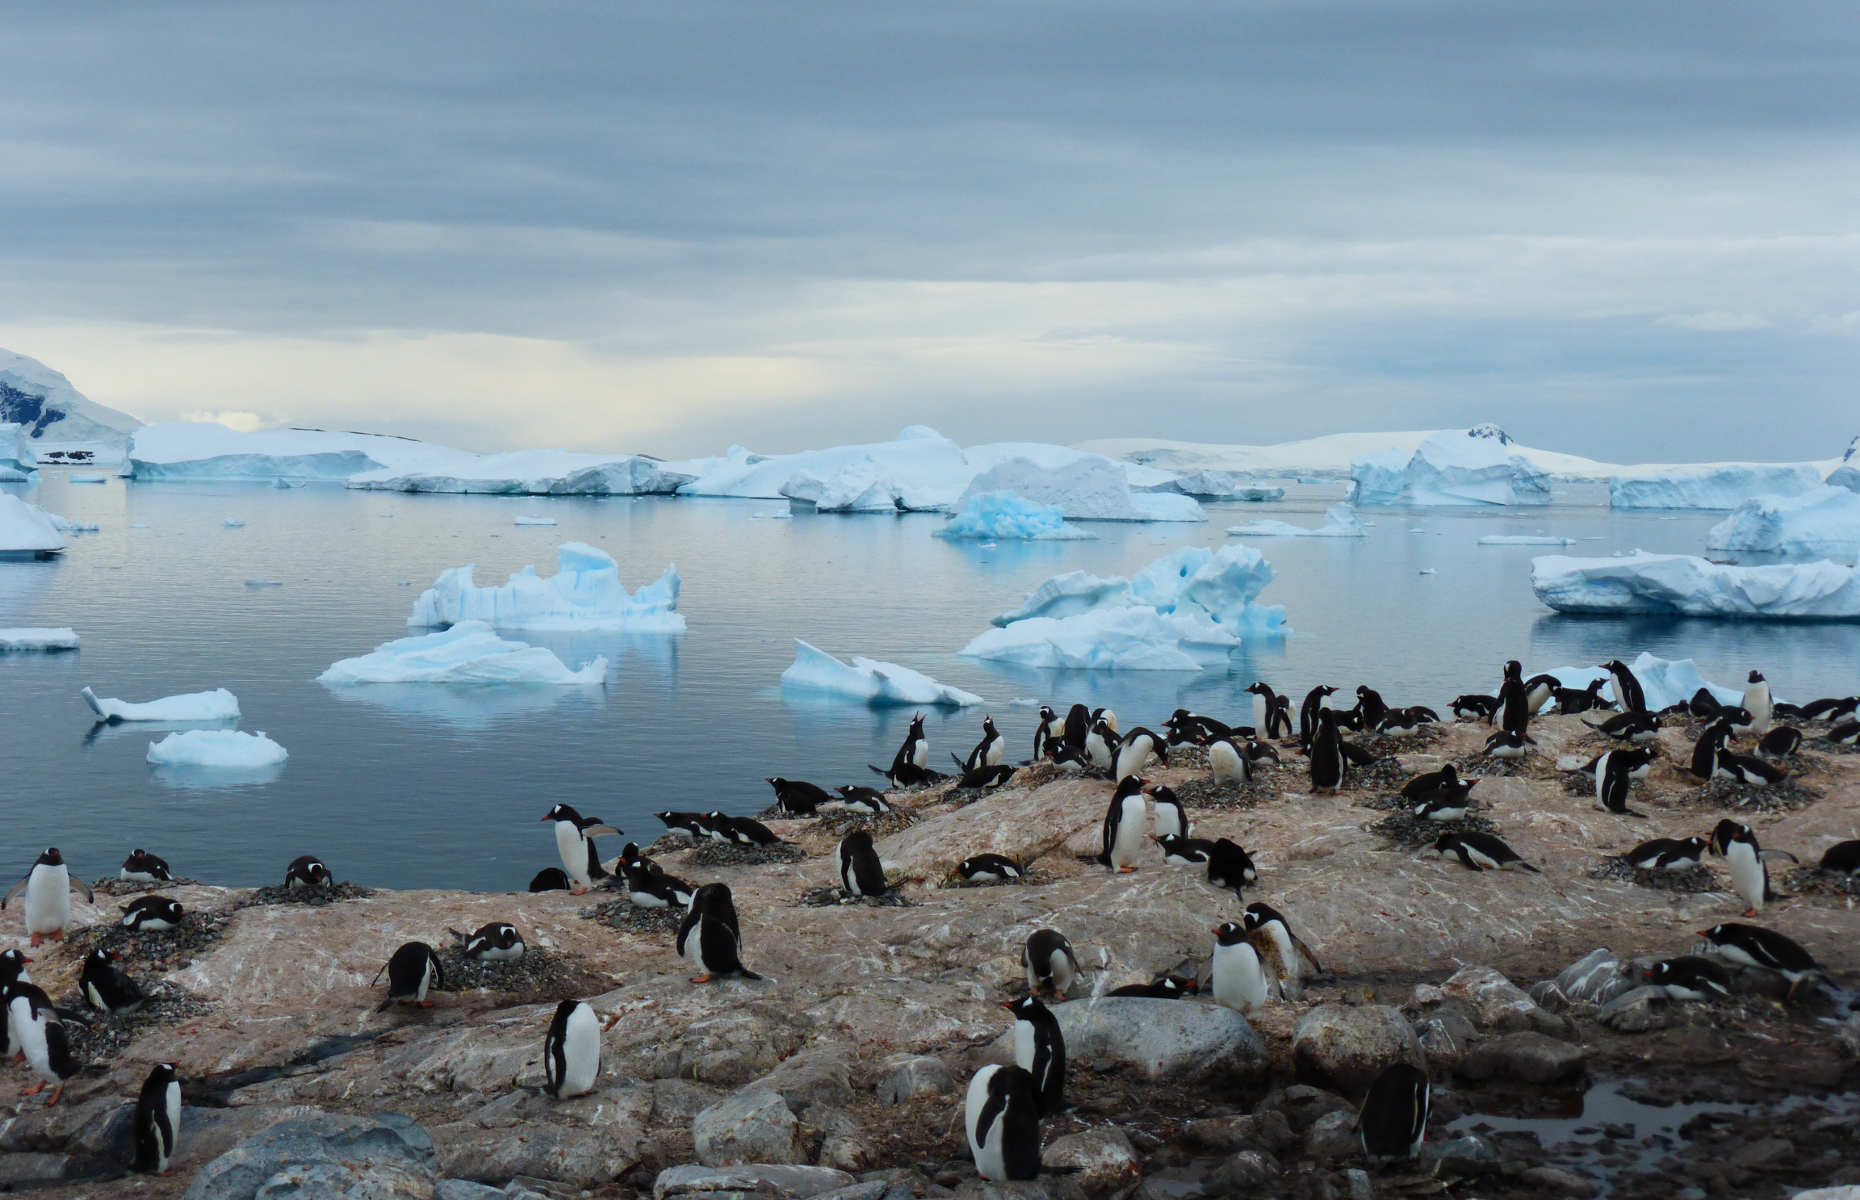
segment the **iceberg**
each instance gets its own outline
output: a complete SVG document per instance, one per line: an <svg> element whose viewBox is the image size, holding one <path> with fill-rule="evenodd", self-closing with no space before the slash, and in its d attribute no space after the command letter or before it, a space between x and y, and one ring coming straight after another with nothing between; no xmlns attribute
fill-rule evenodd
<svg viewBox="0 0 1860 1200"><path fill-rule="evenodd" d="M986 492L969 497L964 506L935 536L954 539L998 540L1069 540L1090 539L1097 536L1067 523L1058 507L1032 502L1012 492Z"/></svg>
<svg viewBox="0 0 1860 1200"><path fill-rule="evenodd" d="M1549 474L1525 456L1510 450L1510 438L1496 425L1483 424L1464 431L1440 433L1428 438L1408 457L1398 450L1383 450L1352 461L1350 502L1359 505L1415 504L1420 505L1502 505L1547 504L1551 499Z"/></svg>
<svg viewBox="0 0 1860 1200"><path fill-rule="evenodd" d="M1831 486L1844 488L1850 491L1860 492L1860 456L1860 436L1856 436L1850 443L1840 462L1827 476L1826 483Z"/></svg>
<svg viewBox="0 0 1860 1200"><path fill-rule="evenodd" d="M173 422L146 426L130 435L125 452L126 474L137 480L238 480L271 483L278 477L338 483L357 473L420 458L427 450L423 443L399 437L305 429L281 429L242 433L213 422Z"/></svg>
<svg viewBox="0 0 1860 1200"><path fill-rule="evenodd" d="M1271 502L1283 499L1286 490L1280 486L1263 486L1250 484L1244 475L1234 472L1202 469L1175 476L1166 483L1146 490L1178 492L1197 499L1251 502Z"/></svg>
<svg viewBox="0 0 1860 1200"><path fill-rule="evenodd" d="M1556 535L1531 534L1523 535L1505 535L1495 534L1482 536L1477 539L1478 544L1490 546L1533 546L1542 545L1565 546L1573 544L1573 539Z"/></svg>
<svg viewBox="0 0 1860 1200"><path fill-rule="evenodd" d="M94 473L73 473L67 475L67 482L74 484L106 484L108 475Z"/></svg>
<svg viewBox="0 0 1860 1200"><path fill-rule="evenodd" d="M1634 470L1615 475L1610 480L1611 507L1626 509L1685 509L1732 510L1754 496L1792 496L1811 491L1823 485L1821 473L1813 463L1782 464L1733 462Z"/></svg>
<svg viewBox="0 0 1860 1200"><path fill-rule="evenodd" d="M1249 638L1284 634L1284 607L1258 604L1254 598L1275 575L1269 563L1253 548L1230 543L1217 551L1188 546L1158 559L1129 579L1072 572L1045 580L1019 608L994 618L996 628L978 635L960 652L966 656L1042 668L1198 671L1222 663Z"/></svg>
<svg viewBox="0 0 1860 1200"><path fill-rule="evenodd" d="M811 504L820 512L874 513L892 513L909 510L903 487L892 479L878 463L868 459L845 465L825 480L803 470L780 487L781 495L789 499Z"/></svg>
<svg viewBox="0 0 1860 1200"><path fill-rule="evenodd" d="M0 424L0 482L20 482L29 481L35 477L36 456L28 441L23 427L17 423Z"/></svg>
<svg viewBox="0 0 1860 1200"><path fill-rule="evenodd" d="M60 526L70 524L39 507L10 494L0 493L0 555L42 556L63 551L67 543Z"/></svg>
<svg viewBox="0 0 1860 1200"><path fill-rule="evenodd" d="M532 450L483 455L428 444L418 462L359 471L346 479L347 485L354 489L419 493L516 495L600 496L672 494L695 477L691 474L667 469L661 460L642 455L617 455L557 450Z"/></svg>
<svg viewBox="0 0 1860 1200"><path fill-rule="evenodd" d="M0 653L11 652L52 652L79 649L78 635L70 628L0 627Z"/></svg>
<svg viewBox="0 0 1860 1200"><path fill-rule="evenodd" d="M474 564L448 569L415 602L407 622L411 626L451 626L467 620L479 620L495 628L567 631L679 632L685 629L685 618L675 611L681 582L675 565L667 567L661 578L630 593L620 582L616 561L603 550L578 542L566 542L557 547L558 574L540 578L532 565L511 574L502 587L478 587L473 581Z"/></svg>
<svg viewBox="0 0 1860 1200"><path fill-rule="evenodd" d="M980 696L938 682L928 676L896 664L855 656L849 664L797 638L794 662L781 674L782 687L833 694L863 700L872 705L940 705L966 707L984 703Z"/></svg>
<svg viewBox="0 0 1860 1200"><path fill-rule="evenodd" d="M1833 486L1824 485L1795 496L1757 496L1745 501L1708 532L1706 546L1712 550L1763 552L1802 557L1825 557L1851 561L1860 554L1860 493Z"/></svg>
<svg viewBox="0 0 1860 1200"><path fill-rule="evenodd" d="M1692 698L1702 687L1723 704L1742 704L1743 690L1705 680L1692 659L1667 660L1643 651L1628 664L1642 687L1648 707L1655 711ZM1586 687L1593 680L1607 676L1609 672L1598 666L1564 666L1541 672L1556 677L1562 687L1578 689Z"/></svg>
<svg viewBox="0 0 1860 1200"><path fill-rule="evenodd" d="M287 757L287 750L261 732L249 733L230 730L191 730L172 734L150 744L146 758L149 763L160 766L245 770L273 767L283 763Z"/></svg>
<svg viewBox="0 0 1860 1200"><path fill-rule="evenodd" d="M99 719L114 724L128 722L186 722L235 721L241 716L236 696L226 689L176 695L140 703L111 698L99 698L90 687L84 687L80 694Z"/></svg>
<svg viewBox="0 0 1860 1200"><path fill-rule="evenodd" d="M1533 560L1532 587L1539 599L1557 611L1588 614L1670 614L1721 618L1781 620L1860 620L1860 570L1826 561L1754 566L1728 566L1694 556L1638 553L1616 558L1539 557Z"/></svg>
<svg viewBox="0 0 1860 1200"><path fill-rule="evenodd" d="M1339 503L1328 508L1324 524L1313 529L1276 520L1264 519L1227 527L1228 536L1305 537L1367 537L1367 529L1357 516L1354 507L1347 503Z"/></svg>
<svg viewBox="0 0 1860 1200"><path fill-rule="evenodd" d="M463 684L604 685L608 661L600 655L578 670L570 670L555 653L545 648L499 638L488 623L466 619L442 631L388 641L369 654L338 661L319 675L318 681L329 685L422 683Z"/></svg>
<svg viewBox="0 0 1860 1200"><path fill-rule="evenodd" d="M1220 471L1256 476L1295 477L1300 484L1349 477L1356 460L1387 453L1399 469L1426 441L1441 435L1460 436L1464 430L1431 430L1345 433L1270 445L1218 444L1130 438L1092 440L1080 444L1078 449L1177 472ZM1510 452L1523 456L1538 469L1560 479L1604 479L1620 468L1581 457L1508 443Z"/></svg>
<svg viewBox="0 0 1860 1200"><path fill-rule="evenodd" d="M972 497L992 492L1008 491L1033 502L1058 508L1068 520L1198 522L1207 519L1198 501L1181 493L1132 491L1127 473L1117 464L1105 458L1082 458L1063 465L1046 466L1030 458L1015 457L1000 463L973 477L957 502L965 506Z"/></svg>
<svg viewBox="0 0 1860 1200"><path fill-rule="evenodd" d="M556 519L551 517L524 515L517 515L514 519L514 525L524 527L554 527L557 523Z"/></svg>

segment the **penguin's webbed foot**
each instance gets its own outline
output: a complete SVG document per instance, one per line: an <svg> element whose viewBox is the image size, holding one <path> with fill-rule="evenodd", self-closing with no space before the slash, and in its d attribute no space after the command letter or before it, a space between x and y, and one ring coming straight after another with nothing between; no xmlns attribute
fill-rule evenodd
<svg viewBox="0 0 1860 1200"><path fill-rule="evenodd" d="M1745 918L1754 918L1759 916L1759 910L1753 906L1745 910L1741 915Z"/></svg>
<svg viewBox="0 0 1860 1200"><path fill-rule="evenodd" d="M21 1092L21 1097L31 1097L43 1091L46 1085L44 1081L42 1080Z"/></svg>
<svg viewBox="0 0 1860 1200"><path fill-rule="evenodd" d="M46 935L53 940L61 942L65 940L65 930L59 929Z"/></svg>
<svg viewBox="0 0 1860 1200"><path fill-rule="evenodd" d="M707 974L690 978L690 982L694 984L701 984L711 982L712 976Z"/></svg>
<svg viewBox="0 0 1860 1200"><path fill-rule="evenodd" d="M30 937L29 943L30 947L35 948L39 947L42 943L44 939L44 935L37 933L33 933Z"/></svg>
<svg viewBox="0 0 1860 1200"><path fill-rule="evenodd" d="M1127 866L1129 865L1117 868L1117 873L1121 874L1133 873L1138 869L1134 866Z"/></svg>
<svg viewBox="0 0 1860 1200"><path fill-rule="evenodd" d="M433 1009L436 1005L434 1001L428 1000L423 1000L418 1002L418 1007L425 1009Z"/></svg>
<svg viewBox="0 0 1860 1200"><path fill-rule="evenodd" d="M622 1018L622 1014L617 1012L610 1015L602 1027L603 1032L610 1030L616 1026Z"/></svg>
<svg viewBox="0 0 1860 1200"><path fill-rule="evenodd" d="M56 1105L61 1097L64 1085L62 1083L53 1089L46 1102L47 1107Z"/></svg>

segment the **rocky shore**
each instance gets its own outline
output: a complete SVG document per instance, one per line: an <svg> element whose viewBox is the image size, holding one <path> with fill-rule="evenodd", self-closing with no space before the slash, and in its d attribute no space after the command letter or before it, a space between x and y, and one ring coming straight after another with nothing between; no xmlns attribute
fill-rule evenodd
<svg viewBox="0 0 1860 1200"><path fill-rule="evenodd" d="M1860 913L1841 886L1790 888L1754 922L1786 933L1818 956L1838 986L1785 997L1786 984L1754 968L1734 973L1738 995L1721 1005L1679 1004L1640 992L1635 961L1689 952L1701 929L1740 914L1721 863L1683 888L1608 869L1608 858L1650 837L1703 833L1728 814L1811 866L1828 844L1860 835L1860 755L1806 750L1794 766L1786 805L1747 790L1703 789L1673 772L1690 750L1684 726L1665 732L1667 756L1633 798L1646 820L1601 813L1553 764L1601 748L1575 717L1533 724L1539 754L1501 775L1476 761L1484 726L1446 726L1378 748L1399 762L1335 796L1312 795L1296 756L1264 784L1214 788L1191 752L1148 775L1183 792L1201 835L1239 840L1259 862L1258 898L1283 911L1329 971L1300 999L1242 1018L1205 1000L1094 1000L1093 993L1168 971L1204 972L1214 924L1237 917L1241 901L1159 856L1121 877L1078 858L1095 851L1110 785L1038 766L996 793L906 792L872 830L903 903L815 903L836 878L831 849L854 820L767 820L807 854L700 861L668 840L656 852L673 874L734 889L746 964L768 978L693 986L666 919L607 911L609 895L373 891L315 906L201 883L170 887L195 928L135 936L90 929L35 952L34 981L74 1005L81 950L119 942L125 970L160 996L147 1011L77 1032L95 1059L55 1107L20 1099L0 1131L0 1185L49 1197L256 1197L725 1196L895 1200L918 1196L1192 1197L1246 1193L1347 1198L1475 1190L1480 1196L1777 1196L1860 1181L1849 1132L1860 1115L1860 1021L1843 986L1860 978ZM974 1175L961 1124L961 1089L979 1064L1008 1060L1006 1001L1024 987L1018 950L1040 926L1064 931L1087 970L1061 1015L1071 1052L1067 1110L1044 1123L1046 1177L1032 1184L988 1185ZM1480 776L1477 815L1544 874L1477 873L1415 851L1386 821L1399 778L1449 760ZM431 1009L374 1010L384 992L369 981L402 941L452 948L447 931L514 922L531 947L523 961L464 971ZM1425 1154L1395 1172L1370 1173L1353 1134L1355 1100L1377 1069L1400 1059L1428 1068L1436 1089ZM555 1001L571 995L615 1017L597 1091L562 1103L540 1094L542 1038ZM155 1061L175 1061L186 1084L180 1153L168 1178L128 1175L130 1103ZM954 863L987 850L1033 863L1030 883L959 887ZM76 924L109 922L120 899L101 893Z"/></svg>

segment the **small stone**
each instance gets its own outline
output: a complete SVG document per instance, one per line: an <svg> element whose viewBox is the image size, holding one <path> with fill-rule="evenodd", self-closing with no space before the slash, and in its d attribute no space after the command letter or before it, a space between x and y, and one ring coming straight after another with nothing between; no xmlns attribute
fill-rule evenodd
<svg viewBox="0 0 1860 1200"><path fill-rule="evenodd" d="M1776 1161L1794 1152L1794 1145L1789 1139L1778 1137L1768 1137L1743 1145L1731 1154L1729 1161L1732 1165L1740 1167L1753 1167Z"/></svg>
<svg viewBox="0 0 1860 1200"><path fill-rule="evenodd" d="M1278 1163L1270 1156L1255 1150L1245 1150L1232 1156L1218 1168L1216 1177L1230 1194L1249 1194L1265 1188L1280 1175Z"/></svg>
<svg viewBox="0 0 1860 1200"><path fill-rule="evenodd" d="M42 1185L58 1181L64 1177L66 1161L62 1155L33 1152L13 1152L0 1155L0 1186L10 1190L17 1186Z"/></svg>
<svg viewBox="0 0 1860 1200"><path fill-rule="evenodd" d="M721 1168L696 1165L683 1165L666 1168L655 1178L652 1194L654 1200L681 1198L725 1200L804 1200L836 1193L857 1183L852 1176L842 1171L814 1166L755 1163Z"/></svg>
<svg viewBox="0 0 1860 1200"><path fill-rule="evenodd" d="M1126 1135L1119 1128L1106 1126L1060 1137L1046 1146L1041 1155L1043 1169L1067 1169L1081 1186L1091 1193L1105 1192L1132 1183L1140 1175L1140 1160Z"/></svg>
<svg viewBox="0 0 1860 1200"><path fill-rule="evenodd" d="M798 1164L806 1160L806 1149L800 1123L778 1092L754 1090L737 1093L701 1111L693 1120L693 1139L697 1156L704 1165L713 1167L752 1163Z"/></svg>
<svg viewBox="0 0 1860 1200"><path fill-rule="evenodd" d="M919 1098L949 1094L955 1087L953 1076L941 1059L931 1056L899 1055L887 1060L882 1068L876 1088L877 1097L887 1105L900 1105Z"/></svg>
<svg viewBox="0 0 1860 1200"><path fill-rule="evenodd" d="M1308 1128L1321 1117L1332 1112L1348 1112L1354 1114L1355 1108L1345 1098L1324 1089L1304 1084L1295 1084L1285 1088L1278 1110L1284 1113L1294 1129L1301 1130Z"/></svg>
<svg viewBox="0 0 1860 1200"><path fill-rule="evenodd" d="M1319 1163L1331 1164L1361 1156L1361 1143L1355 1127L1356 1123L1354 1115L1347 1112L1330 1112L1319 1118L1311 1127L1306 1137L1306 1152Z"/></svg>
<svg viewBox="0 0 1860 1200"><path fill-rule="evenodd" d="M1664 988L1657 986L1642 986L1617 996L1598 1009L1596 1016L1600 1023L1617 1031L1630 1033L1643 1032L1666 1027L1673 1022L1670 1000Z"/></svg>
<svg viewBox="0 0 1860 1200"><path fill-rule="evenodd" d="M1555 1167L1541 1166L1527 1169L1519 1177L1521 1182L1528 1184L1542 1194L1568 1196L1580 1200L1585 1200L1598 1194L1601 1188L1596 1183L1574 1172Z"/></svg>
<svg viewBox="0 0 1860 1200"><path fill-rule="evenodd" d="M1481 1175L1493 1173L1498 1167L1499 1155L1495 1145L1478 1135L1466 1135L1459 1138L1437 1143L1423 1143L1420 1156L1424 1163L1437 1164L1439 1171L1462 1175Z"/></svg>
<svg viewBox="0 0 1860 1200"><path fill-rule="evenodd" d="M1351 1168L1344 1172L1351 1200L1372 1200L1374 1190L1371 1178L1367 1172L1358 1168Z"/></svg>

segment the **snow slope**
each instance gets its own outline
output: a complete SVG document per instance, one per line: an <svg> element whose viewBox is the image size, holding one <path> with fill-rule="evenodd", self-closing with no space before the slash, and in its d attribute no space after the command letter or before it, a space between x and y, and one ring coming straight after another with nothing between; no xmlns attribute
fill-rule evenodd
<svg viewBox="0 0 1860 1200"><path fill-rule="evenodd" d="M28 356L0 349L0 422L22 423L27 437L45 444L103 443L113 447L120 446L127 435L142 425L136 418L91 401L75 389L63 374Z"/></svg>
<svg viewBox="0 0 1860 1200"><path fill-rule="evenodd" d="M983 703L981 696L943 684L922 673L892 663L854 656L848 664L800 639L795 639L795 661L781 674L782 687L849 697L874 705L928 705L971 706Z"/></svg>
<svg viewBox="0 0 1860 1200"><path fill-rule="evenodd" d="M565 542L558 547L558 574L547 578L538 576L533 565L513 573L502 587L478 587L473 580L474 564L448 569L415 602L407 623L411 626L450 626L475 619L497 628L567 631L574 630L661 633L683 631L685 618L675 611L681 582L675 565L667 567L659 579L630 593L620 582L616 561L604 551L580 542Z"/></svg>
<svg viewBox="0 0 1860 1200"><path fill-rule="evenodd" d="M1539 599L1557 611L1590 614L1658 613L1708 617L1780 620L1860 620L1860 570L1826 561L1756 566L1726 566L1693 556L1638 553L1616 558L1539 557L1533 560L1532 586Z"/></svg>
<svg viewBox="0 0 1860 1200"><path fill-rule="evenodd" d="M368 654L338 661L318 676L318 681L330 685L421 683L462 684L603 685L608 662L600 655L578 670L570 670L555 653L545 648L502 639L484 621L466 620L438 632L387 641Z"/></svg>
<svg viewBox="0 0 1860 1200"><path fill-rule="evenodd" d="M1739 505L1732 514L1711 528L1707 536L1707 549L1777 553L1801 557L1829 557L1851 562L1860 552L1860 494L1840 487L1824 485L1795 496L1757 496Z"/></svg>

